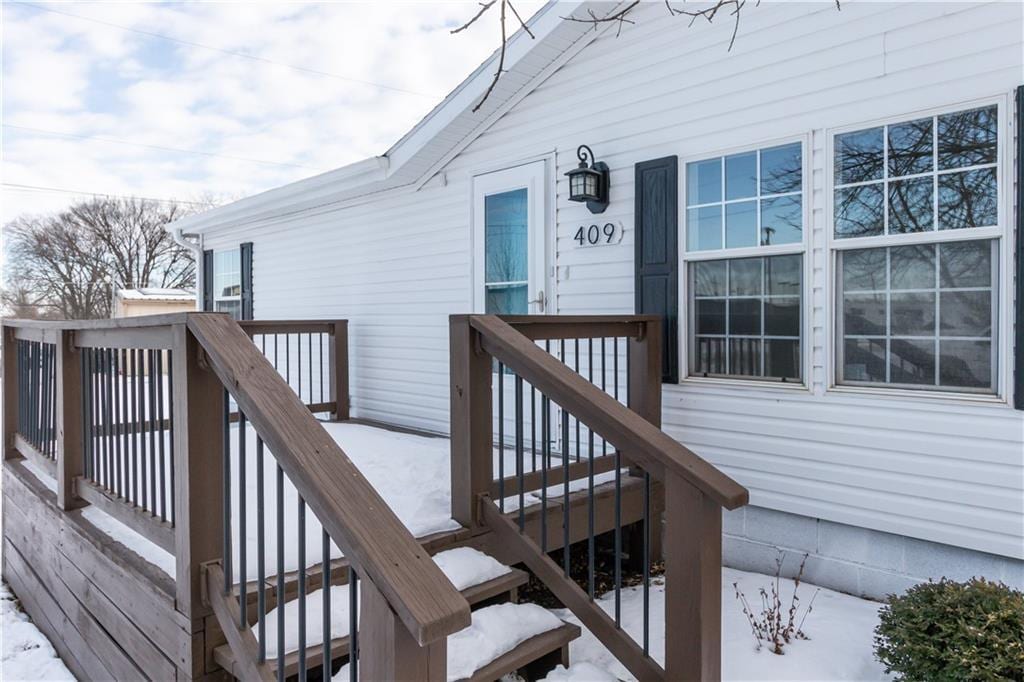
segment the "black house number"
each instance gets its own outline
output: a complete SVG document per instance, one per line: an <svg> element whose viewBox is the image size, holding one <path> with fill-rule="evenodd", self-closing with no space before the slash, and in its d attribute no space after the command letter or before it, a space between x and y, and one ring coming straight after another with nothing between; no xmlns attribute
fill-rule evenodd
<svg viewBox="0 0 1024 682"><path fill-rule="evenodd" d="M576 232L573 238L580 246L595 246L614 243L621 237L621 231L617 224L609 222L602 225L594 224L587 226L580 226Z"/></svg>

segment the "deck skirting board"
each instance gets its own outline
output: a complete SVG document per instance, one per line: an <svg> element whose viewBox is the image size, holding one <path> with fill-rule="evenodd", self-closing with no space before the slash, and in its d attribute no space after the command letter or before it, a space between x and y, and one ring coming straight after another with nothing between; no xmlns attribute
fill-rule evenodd
<svg viewBox="0 0 1024 682"><path fill-rule="evenodd" d="M3 491L3 533L4 551L3 574L31 617L40 625L72 672L83 679L199 679L207 673L202 651L204 632L192 633L192 624L174 609L171 579L83 519L80 512L61 512L56 506L56 497L17 461L4 462Z"/></svg>

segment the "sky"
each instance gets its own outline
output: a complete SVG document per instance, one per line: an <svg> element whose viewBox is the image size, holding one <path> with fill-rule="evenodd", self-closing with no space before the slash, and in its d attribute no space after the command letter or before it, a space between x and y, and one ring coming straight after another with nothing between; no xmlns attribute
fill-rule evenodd
<svg viewBox="0 0 1024 682"><path fill-rule="evenodd" d="M495 11L469 30L452 36L451 29L465 22L478 10L477 2L410 2L263 3L5 2L0 7L2 55L0 154L0 225L19 215L55 212L93 193L191 201L235 199L383 153L498 47L499 27ZM525 17L544 3L521 0L515 4Z"/></svg>

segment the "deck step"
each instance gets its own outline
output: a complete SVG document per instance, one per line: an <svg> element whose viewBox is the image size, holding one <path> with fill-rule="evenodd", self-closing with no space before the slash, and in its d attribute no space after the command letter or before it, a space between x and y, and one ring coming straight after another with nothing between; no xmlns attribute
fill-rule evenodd
<svg viewBox="0 0 1024 682"><path fill-rule="evenodd" d="M502 567L505 573L489 579L473 583L472 576L458 575L458 562L446 561L459 553L483 554L466 547L439 553L434 558L457 587L463 585L460 591L471 607L478 606L505 595L514 600L517 589L528 582L528 574L520 569ZM221 667L237 676L235 655L227 644L214 648L214 659ZM323 657L321 634L309 638L311 645L306 647L306 664L309 669L321 665ZM348 634L331 640L331 660L348 657L349 639ZM299 661L298 649L287 652L284 659L286 677L297 673ZM267 625L268 644L276 642L277 633L276 622ZM272 656L268 653L268 665L276 671L278 664L276 652ZM318 603L321 598L320 590L316 590L307 596L307 600ZM293 628L295 624L295 615L289 623L289 614L285 614L286 627ZM332 602L336 597L339 586L335 586ZM347 601L348 593L346 588L343 597ZM287 603L293 603L296 599L292 597Z"/></svg>
<svg viewBox="0 0 1024 682"><path fill-rule="evenodd" d="M580 626L561 621L549 611L534 604L499 604L475 611L471 625L462 631L449 636L447 644L447 670L449 679L461 682L493 682L508 674L540 664L543 669L535 672L544 672L558 664L568 666L568 644L581 635ZM340 682L348 682L348 663L332 678ZM486 655L494 655L488 661Z"/></svg>

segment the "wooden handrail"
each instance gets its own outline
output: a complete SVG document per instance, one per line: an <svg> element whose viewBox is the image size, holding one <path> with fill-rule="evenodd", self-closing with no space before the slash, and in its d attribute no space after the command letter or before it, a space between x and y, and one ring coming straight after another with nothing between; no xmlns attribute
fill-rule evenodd
<svg viewBox="0 0 1024 682"><path fill-rule="evenodd" d="M749 496L747 489L649 422L586 380L554 357L537 347L533 340L515 329L503 319L490 315L471 315L468 322L480 335L482 349L512 369L525 380L580 419L597 433L621 450L624 456L636 462L662 481L668 473L674 474L730 511L747 504Z"/></svg>
<svg viewBox="0 0 1024 682"><path fill-rule="evenodd" d="M656 315L504 315L499 318L531 340L547 340L608 337L636 338L644 335L646 323L659 321L660 317Z"/></svg>
<svg viewBox="0 0 1024 682"><path fill-rule="evenodd" d="M223 313L190 313L186 326L205 352L208 364L274 454L285 473L343 553L374 586L421 647L470 625L469 605L348 457L318 422L250 340L245 331Z"/></svg>

